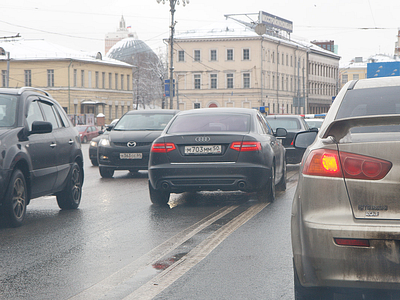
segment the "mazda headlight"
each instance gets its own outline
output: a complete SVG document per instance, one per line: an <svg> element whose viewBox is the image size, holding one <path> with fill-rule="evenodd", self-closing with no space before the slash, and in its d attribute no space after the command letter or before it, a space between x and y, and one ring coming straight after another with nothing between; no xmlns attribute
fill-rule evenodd
<svg viewBox="0 0 400 300"><path fill-rule="evenodd" d="M97 147L97 142L95 141L91 141L90 144L91 147Z"/></svg>
<svg viewBox="0 0 400 300"><path fill-rule="evenodd" d="M107 146L110 146L110 141L107 139L101 139L99 143L99 146L105 146L103 147Z"/></svg>

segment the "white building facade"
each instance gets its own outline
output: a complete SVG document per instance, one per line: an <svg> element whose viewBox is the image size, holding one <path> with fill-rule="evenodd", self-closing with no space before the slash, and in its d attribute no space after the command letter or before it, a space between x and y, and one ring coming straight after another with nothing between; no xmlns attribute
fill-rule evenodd
<svg viewBox="0 0 400 300"><path fill-rule="evenodd" d="M310 43L299 42L267 35L258 35L252 29L232 21L226 21L219 29L213 28L205 31L189 32L177 34L174 40L174 76L176 84L176 93L173 106L175 109L178 103L181 110L206 107L234 107L255 108L263 107L271 114L319 113L327 111L337 91L339 61L340 57L331 52ZM311 88L315 89L311 95Z"/></svg>

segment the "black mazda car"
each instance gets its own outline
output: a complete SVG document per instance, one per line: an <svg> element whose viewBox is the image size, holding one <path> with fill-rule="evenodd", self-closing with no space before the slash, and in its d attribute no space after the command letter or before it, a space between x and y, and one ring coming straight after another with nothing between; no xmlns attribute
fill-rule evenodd
<svg viewBox="0 0 400 300"><path fill-rule="evenodd" d="M108 134L102 136L98 144L98 148L97 152L100 175L104 178L111 178L114 174L114 170L127 170L133 174L140 170L147 170L150 148L153 140L159 136L172 117L179 112L178 110L154 109L148 110L132 110L123 115L116 125L107 127Z"/></svg>
<svg viewBox="0 0 400 300"><path fill-rule="evenodd" d="M237 191L256 192L259 200L264 201L273 201L275 196L275 186L282 190L286 189L286 172L285 149L277 138L286 136L286 129L276 129L276 137L267 122L257 110L238 108L207 108L205 109L195 109L182 112L174 117L161 135L152 144L149 163L149 189L151 201L158 205L168 204L170 193L179 193L191 191Z"/></svg>
<svg viewBox="0 0 400 300"><path fill-rule="evenodd" d="M58 204L61 209L76 209L80 205L84 175L83 170L83 158L79 133L69 120L62 107L45 91L29 87L0 89L0 211L11 226L16 227L22 224L26 214L26 207L32 199L47 195L56 195Z"/></svg>

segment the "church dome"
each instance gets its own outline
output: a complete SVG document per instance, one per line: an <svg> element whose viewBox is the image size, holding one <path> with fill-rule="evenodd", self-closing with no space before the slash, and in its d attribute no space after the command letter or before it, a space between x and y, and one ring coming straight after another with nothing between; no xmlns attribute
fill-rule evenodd
<svg viewBox="0 0 400 300"><path fill-rule="evenodd" d="M157 57L151 48L144 42L136 38L129 37L122 40L118 42L110 49L106 55L107 57L121 61L131 64L134 64L137 59L144 56L153 58Z"/></svg>

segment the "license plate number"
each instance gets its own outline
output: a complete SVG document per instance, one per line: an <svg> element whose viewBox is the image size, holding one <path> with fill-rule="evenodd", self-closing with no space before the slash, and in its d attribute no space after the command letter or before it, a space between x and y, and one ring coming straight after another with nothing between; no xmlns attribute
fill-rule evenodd
<svg viewBox="0 0 400 300"><path fill-rule="evenodd" d="M194 146L185 146L185 153L186 155L195 154L200 154L198 155L205 154L221 154L222 150L222 149L221 145L198 145Z"/></svg>
<svg viewBox="0 0 400 300"><path fill-rule="evenodd" d="M120 159L142 159L142 153L120 153Z"/></svg>

